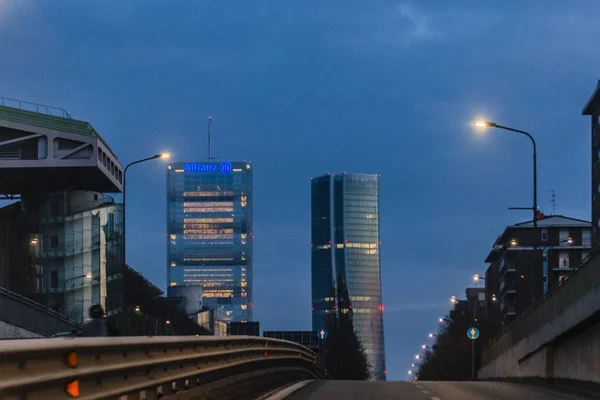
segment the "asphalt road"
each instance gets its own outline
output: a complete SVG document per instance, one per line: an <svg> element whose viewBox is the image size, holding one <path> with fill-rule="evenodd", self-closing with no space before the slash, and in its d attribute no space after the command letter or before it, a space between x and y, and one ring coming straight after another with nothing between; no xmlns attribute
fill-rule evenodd
<svg viewBox="0 0 600 400"><path fill-rule="evenodd" d="M334 399L355 400L386 399L411 400L587 400L588 398L579 395L560 393L546 387L498 382L370 382L348 381L315 381L285 398L287 400L330 400Z"/></svg>

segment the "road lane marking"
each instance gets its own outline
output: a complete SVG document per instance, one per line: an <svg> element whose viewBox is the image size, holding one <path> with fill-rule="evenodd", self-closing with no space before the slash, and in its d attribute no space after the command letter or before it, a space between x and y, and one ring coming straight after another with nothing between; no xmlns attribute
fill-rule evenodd
<svg viewBox="0 0 600 400"><path fill-rule="evenodd" d="M425 395L429 395L432 393L426 390L422 390L422 391Z"/></svg>
<svg viewBox="0 0 600 400"><path fill-rule="evenodd" d="M441 400L437 397L431 397L431 400Z"/></svg>

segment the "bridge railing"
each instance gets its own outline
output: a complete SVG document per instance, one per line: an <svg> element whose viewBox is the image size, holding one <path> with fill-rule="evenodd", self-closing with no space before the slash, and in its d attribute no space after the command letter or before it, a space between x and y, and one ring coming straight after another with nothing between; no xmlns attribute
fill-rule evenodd
<svg viewBox="0 0 600 400"><path fill-rule="evenodd" d="M0 399L25 399L29 400L78 398L85 399L116 399L123 396L127 399L241 398L251 398L286 384L305 379L325 379L327 374L324 364L312 351L296 343L275 339L245 336L227 337L179 337L64 338L20 340L0 342Z"/></svg>

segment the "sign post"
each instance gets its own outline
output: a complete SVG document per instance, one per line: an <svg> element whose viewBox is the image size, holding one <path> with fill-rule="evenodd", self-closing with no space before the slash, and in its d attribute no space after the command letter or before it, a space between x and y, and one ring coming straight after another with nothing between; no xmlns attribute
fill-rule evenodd
<svg viewBox="0 0 600 400"><path fill-rule="evenodd" d="M472 327L467 330L467 335L470 340L471 338L472 348L472 379L474 380L476 379L475 374L475 340L479 338L480 333L478 329L474 327Z"/></svg>
<svg viewBox="0 0 600 400"><path fill-rule="evenodd" d="M324 329L320 329L322 330L318 331L318 335L319 339L323 340L327 338L328 334L326 330Z"/></svg>

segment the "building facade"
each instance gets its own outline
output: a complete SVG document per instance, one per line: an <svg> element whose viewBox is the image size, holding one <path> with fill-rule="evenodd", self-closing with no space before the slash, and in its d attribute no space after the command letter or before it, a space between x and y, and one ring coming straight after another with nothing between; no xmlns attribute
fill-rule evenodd
<svg viewBox="0 0 600 400"><path fill-rule="evenodd" d="M379 208L379 175L347 174L339 175L330 174L312 179L311 186L311 263L312 285L312 330L317 331L327 328L328 313L334 312L337 281L342 280L346 283L355 331L365 350L375 380L385 380L385 360L380 269Z"/></svg>
<svg viewBox="0 0 600 400"><path fill-rule="evenodd" d="M507 226L495 243L485 261L490 264L486 272L486 298L490 317L500 325L511 321L535 302L543 298L548 291L568 278L568 274L586 258L592 247L591 226L589 222L558 215L543 217L537 221L538 229L534 229L532 221Z"/></svg>
<svg viewBox="0 0 600 400"><path fill-rule="evenodd" d="M174 163L168 166L167 187L167 275L169 286L168 295L178 295L171 289L180 286L202 286L202 305L212 308L224 308L226 321L253 321L252 286L252 166L246 162L231 162L225 161L207 163Z"/></svg>
<svg viewBox="0 0 600 400"><path fill-rule="evenodd" d="M598 83L592 95L585 106L582 112L583 115L589 115L591 118L591 173L592 213L592 227L591 225L593 247L600 243L600 80Z"/></svg>

